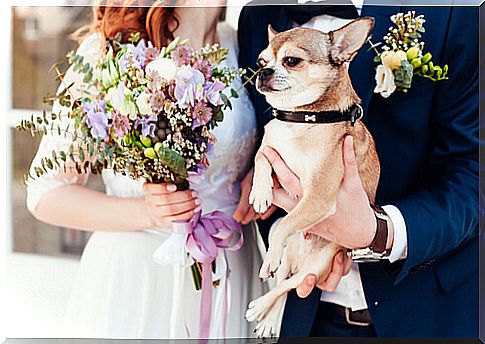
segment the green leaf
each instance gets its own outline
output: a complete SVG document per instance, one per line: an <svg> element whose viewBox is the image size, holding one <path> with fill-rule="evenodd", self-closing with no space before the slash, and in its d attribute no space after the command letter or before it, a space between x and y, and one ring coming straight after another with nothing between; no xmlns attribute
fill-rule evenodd
<svg viewBox="0 0 485 344"><path fill-rule="evenodd" d="M395 83L398 88L407 89L411 88L412 79L414 70L414 68L411 63L410 64L407 60L403 60L400 67L395 71Z"/></svg>
<svg viewBox="0 0 485 344"><path fill-rule="evenodd" d="M231 88L231 95L232 97L237 99L238 97L239 99L239 94L237 92L234 88Z"/></svg>
<svg viewBox="0 0 485 344"><path fill-rule="evenodd" d="M186 163L185 159L174 151L169 148L163 146L156 152L161 162L169 168L173 173L181 178L187 178L188 176L186 167Z"/></svg>
<svg viewBox="0 0 485 344"><path fill-rule="evenodd" d="M68 150L68 154L72 162L73 161L74 163L75 159L74 153L74 149L73 145L70 145Z"/></svg>
<svg viewBox="0 0 485 344"><path fill-rule="evenodd" d="M88 153L91 158L94 154L94 145L92 141L91 140L88 144Z"/></svg>
<svg viewBox="0 0 485 344"><path fill-rule="evenodd" d="M82 147L79 147L78 150L79 157L81 162L85 160L85 155L84 151Z"/></svg>

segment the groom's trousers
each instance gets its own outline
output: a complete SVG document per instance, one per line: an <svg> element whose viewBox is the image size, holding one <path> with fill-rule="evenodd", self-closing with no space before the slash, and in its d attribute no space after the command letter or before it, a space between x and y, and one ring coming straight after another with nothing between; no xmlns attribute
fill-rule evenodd
<svg viewBox="0 0 485 344"><path fill-rule="evenodd" d="M366 326L362 324L358 325L353 324L349 324L348 319L345 315L345 308L326 302L320 302L310 334L311 337L375 337L377 336L373 325L370 323Z"/></svg>

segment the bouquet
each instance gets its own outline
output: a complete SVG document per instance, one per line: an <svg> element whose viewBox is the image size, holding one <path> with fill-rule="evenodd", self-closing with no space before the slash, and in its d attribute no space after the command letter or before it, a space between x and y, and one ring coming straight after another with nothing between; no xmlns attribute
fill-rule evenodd
<svg viewBox="0 0 485 344"><path fill-rule="evenodd" d="M238 92L229 86L236 77L243 74L244 70L219 66L227 58L228 50L218 45L206 46L198 51L190 48L186 41L176 39L169 45L159 50L136 34L130 37L130 42L122 45L117 38L107 43L106 52L96 65L85 63L83 56L70 52L67 57L74 70L83 76L83 84L79 85L81 96L75 98L71 91L75 84L67 85L56 64L57 77L63 85L57 95L45 97L44 101L52 105L55 101L69 109L68 113L47 113L22 121L17 129L39 134L62 135L70 140L68 149L56 151L42 158L39 166L34 166L28 178L38 178L52 170L63 170L74 169L79 173L98 173L107 168L136 180L143 179L153 183L170 182L182 189L188 188L190 182L198 182L209 165L207 154L216 141L212 131L223 120L225 108L231 107L230 98L238 98ZM209 279L211 266L217 255L217 248L238 249L242 243L242 235L239 225L230 217L218 211L204 216L196 215L191 222L174 224L174 230L183 235L186 251L182 253L193 262L192 271L196 288L200 290L204 266L209 266Z"/></svg>
<svg viewBox="0 0 485 344"><path fill-rule="evenodd" d="M371 47L376 53L374 60L378 64L375 78L377 83L374 92L379 93L386 98L396 91L408 92L412 85L413 76L418 76L427 78L433 81L439 81L448 79L448 64L441 67L433 63L431 53L424 53L424 42L419 41L426 31L424 25L426 21L423 15L416 16L415 11L409 11L405 14L401 13L391 16L391 20L395 27L389 27L389 31L384 38L385 44L380 43L374 44L369 40ZM382 44L381 52L376 48Z"/></svg>

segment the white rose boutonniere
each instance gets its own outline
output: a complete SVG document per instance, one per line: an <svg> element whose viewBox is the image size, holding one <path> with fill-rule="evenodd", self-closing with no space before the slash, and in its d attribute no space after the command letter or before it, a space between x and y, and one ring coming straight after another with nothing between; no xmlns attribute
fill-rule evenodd
<svg viewBox="0 0 485 344"><path fill-rule="evenodd" d="M384 65L377 66L375 80L376 78L376 86L374 90L375 93L380 93L384 98L388 98L396 89L393 71L388 67Z"/></svg>
<svg viewBox="0 0 485 344"><path fill-rule="evenodd" d="M387 98L396 91L408 92L412 85L412 80L415 75L427 78L433 81L439 81L448 79L447 75L448 71L448 65L441 67L435 64L431 61L432 57L431 53L423 54L424 46L424 42L419 41L425 31L424 24L426 21L423 15L416 16L415 11L410 11L405 14L401 13L394 15L390 18L396 27L389 27L389 32L384 38L385 45L381 43L373 44L370 36L368 41L376 54L374 61L378 64L375 77L376 85L374 92L378 93ZM382 44L381 52L377 49Z"/></svg>

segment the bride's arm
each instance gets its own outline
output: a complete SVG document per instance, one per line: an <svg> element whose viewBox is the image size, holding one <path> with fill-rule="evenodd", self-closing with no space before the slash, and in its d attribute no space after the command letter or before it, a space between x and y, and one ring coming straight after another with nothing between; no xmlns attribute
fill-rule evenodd
<svg viewBox="0 0 485 344"><path fill-rule="evenodd" d="M156 227L168 227L172 221L187 221L191 219L200 202L196 197L196 193L190 190L186 191L173 191L170 184L144 184L145 197L139 198L124 198L108 196L104 193L89 189L82 185L76 184L66 185L47 191L42 197L32 212L37 219L54 225L76 229L92 231L133 231Z"/></svg>

